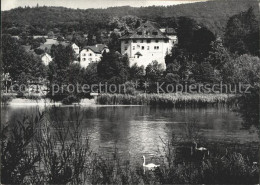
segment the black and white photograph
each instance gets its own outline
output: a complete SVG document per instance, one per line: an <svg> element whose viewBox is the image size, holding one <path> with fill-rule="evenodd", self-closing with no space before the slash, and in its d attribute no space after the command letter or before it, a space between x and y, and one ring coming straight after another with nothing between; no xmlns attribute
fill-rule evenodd
<svg viewBox="0 0 260 185"><path fill-rule="evenodd" d="M1 0L1 119L0 184L7 185L23 184L28 185L60 184L65 185L81 185L104 184L109 185L182 184L259 184L260 179L259 175L260 103L260 0Z"/></svg>

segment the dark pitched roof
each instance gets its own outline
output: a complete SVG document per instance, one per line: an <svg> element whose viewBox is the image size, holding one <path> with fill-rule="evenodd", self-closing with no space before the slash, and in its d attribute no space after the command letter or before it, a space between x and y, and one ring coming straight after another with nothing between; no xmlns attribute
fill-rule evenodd
<svg viewBox="0 0 260 185"><path fill-rule="evenodd" d="M86 46L82 48L85 49L91 49L93 52L101 54L104 49L108 47L104 44L97 44L93 46Z"/></svg>
<svg viewBox="0 0 260 185"><path fill-rule="evenodd" d="M139 52L135 53L135 55L141 56L143 55Z"/></svg>
<svg viewBox="0 0 260 185"><path fill-rule="evenodd" d="M155 23L148 21L144 23L139 27L135 30L134 31L133 33L129 33L125 35L120 38L121 40L128 39L150 39L169 39L165 34L160 31L159 26Z"/></svg>

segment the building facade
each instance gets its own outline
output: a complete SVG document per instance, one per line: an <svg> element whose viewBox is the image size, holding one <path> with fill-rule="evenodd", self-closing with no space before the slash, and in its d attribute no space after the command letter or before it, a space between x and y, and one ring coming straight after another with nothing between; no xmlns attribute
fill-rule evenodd
<svg viewBox="0 0 260 185"><path fill-rule="evenodd" d="M48 64L52 61L52 57L47 53L45 53L41 55L41 59L43 63L45 66L50 65Z"/></svg>
<svg viewBox="0 0 260 185"><path fill-rule="evenodd" d="M77 55L79 54L80 48L74 43L70 46L72 46L72 48Z"/></svg>
<svg viewBox="0 0 260 185"><path fill-rule="evenodd" d="M93 46L87 46L83 48L80 52L80 66L82 67L86 67L92 62L97 62L101 60L102 54L104 51L109 52L109 50L107 46L103 44L97 44Z"/></svg>
<svg viewBox="0 0 260 185"><path fill-rule="evenodd" d="M165 68L165 58L166 54L170 53L172 48L177 42L177 38L175 30L172 28L161 29L154 23L148 21L144 23L132 33L127 34L120 38L121 42L121 54L123 55L127 54L129 58L130 64L131 67L135 62L139 66L143 65L145 67L150 63L155 60L162 64Z"/></svg>

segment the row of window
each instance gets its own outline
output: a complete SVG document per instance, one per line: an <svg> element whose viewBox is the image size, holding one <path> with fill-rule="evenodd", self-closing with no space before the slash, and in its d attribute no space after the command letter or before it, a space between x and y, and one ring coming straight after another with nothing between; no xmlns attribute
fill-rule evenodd
<svg viewBox="0 0 260 185"><path fill-rule="evenodd" d="M159 50L159 46L154 46L154 50ZM141 50L145 50L145 46L141 46ZM150 50L150 46L147 46L147 50ZM126 45L125 49L126 51L128 47ZM135 50L135 46L134 45L132 49ZM137 48L140 48L140 46L137 46Z"/></svg>
<svg viewBox="0 0 260 185"><path fill-rule="evenodd" d="M146 39L142 39L141 41L140 39L140 43L151 43L151 39L147 39L146 41ZM127 40L126 39L125 44L128 44L130 42ZM155 42L158 43L159 41L159 39L155 39ZM166 43L170 42L168 40L164 40L165 44ZM133 43L137 43L137 40L133 40Z"/></svg>
<svg viewBox="0 0 260 185"><path fill-rule="evenodd" d="M87 56L86 53L83 53L82 56ZM92 52L91 54L90 52L88 56L92 56ZM94 55L97 56L97 54Z"/></svg>
<svg viewBox="0 0 260 185"><path fill-rule="evenodd" d="M92 58L88 58L88 60L89 62L95 61L95 60L92 59ZM82 58L82 61L87 61L87 59L86 58ZM96 61L97 61L97 60Z"/></svg>
<svg viewBox="0 0 260 185"><path fill-rule="evenodd" d="M157 31L153 31L152 34L153 35L158 35L158 32ZM143 33L142 31L138 31L137 33L138 35L142 35ZM145 33L144 31L144 34L149 35L151 34L149 33L151 32L147 31Z"/></svg>

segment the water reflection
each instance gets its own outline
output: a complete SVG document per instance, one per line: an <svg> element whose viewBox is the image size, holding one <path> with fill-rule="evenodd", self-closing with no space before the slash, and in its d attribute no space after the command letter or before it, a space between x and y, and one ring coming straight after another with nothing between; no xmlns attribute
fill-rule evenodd
<svg viewBox="0 0 260 185"><path fill-rule="evenodd" d="M48 112L49 119L55 121L55 116L57 116L64 120L75 120L77 116L75 112L80 111L80 115L82 120L82 129L84 134L89 134L91 141L91 145L94 150L99 152L106 153L111 151L115 145L119 148L119 151L122 155L140 159L137 156L147 155L156 153L158 147L162 144L159 136L163 139L168 139L173 131L177 135L183 134L183 129L184 123L194 119L198 120L198 126L208 140L224 139L237 140L237 142L258 141L258 136L245 130L241 130L241 120L238 114L229 110L224 108L190 109L165 109L139 106L136 107L116 106L114 107L86 107L82 108L68 107L48 108L48 109L33 107L7 107L2 110L2 120L13 122L22 118L23 115L28 114L36 114L38 110Z"/></svg>

